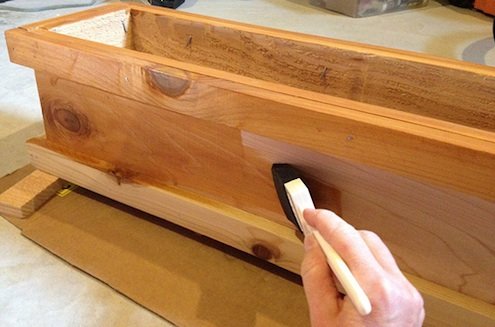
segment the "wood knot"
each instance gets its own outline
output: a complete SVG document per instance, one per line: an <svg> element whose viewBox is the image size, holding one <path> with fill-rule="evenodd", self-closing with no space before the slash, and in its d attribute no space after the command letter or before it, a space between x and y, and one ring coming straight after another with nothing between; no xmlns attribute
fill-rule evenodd
<svg viewBox="0 0 495 327"><path fill-rule="evenodd" d="M267 244L263 242L256 242L251 248L252 253L257 257L264 260L269 260L276 259L280 257L280 252L277 248Z"/></svg>
<svg viewBox="0 0 495 327"><path fill-rule="evenodd" d="M115 180L118 185L122 185L123 183L130 182L136 175L135 173L130 170L116 167L107 170L108 174L115 178Z"/></svg>
<svg viewBox="0 0 495 327"><path fill-rule="evenodd" d="M73 112L69 110L65 109L56 109L54 113L55 119L56 121L66 129L72 132L77 133L81 130L81 123L77 115Z"/></svg>
<svg viewBox="0 0 495 327"><path fill-rule="evenodd" d="M81 113L74 109L70 103L66 103L62 101L54 101L49 104L49 110L45 110L46 117L48 122L53 122L54 125L59 129L70 132L72 134L76 134L80 136L86 136L90 134L89 120L85 115Z"/></svg>
<svg viewBox="0 0 495 327"><path fill-rule="evenodd" d="M149 68L145 70L146 78L147 83L154 89L158 90L158 91L167 96L175 98L180 96L186 93L186 91L190 88L191 84L190 80L168 75L167 74L157 70Z"/></svg>

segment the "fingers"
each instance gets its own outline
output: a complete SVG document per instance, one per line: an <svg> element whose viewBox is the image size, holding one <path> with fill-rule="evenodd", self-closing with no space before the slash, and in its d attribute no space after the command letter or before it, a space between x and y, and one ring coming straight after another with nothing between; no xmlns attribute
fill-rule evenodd
<svg viewBox="0 0 495 327"><path fill-rule="evenodd" d="M330 244L348 265L350 269L359 281L370 281L383 274L383 269L357 230L332 212L327 210L304 210L304 217L308 223L317 229L321 234Z"/></svg>
<svg viewBox="0 0 495 327"><path fill-rule="evenodd" d="M310 310L311 319L314 326L319 322L325 322L319 325L331 325L338 320L354 322L362 318L376 326L387 325L393 326L400 325L420 326L424 318L424 302L419 293L400 271L390 251L377 235L368 231L358 231L332 212L327 210L304 210L304 217L307 223L318 230L347 264L356 278L367 294L374 308L372 313L364 318L359 316L346 296L343 301L339 296L324 254L313 235L306 236L305 247L306 251L302 266L302 276ZM341 325L352 325L344 323Z"/></svg>
<svg viewBox="0 0 495 327"><path fill-rule="evenodd" d="M301 267L301 274L308 304L310 311L311 321L326 321L338 313L340 297L335 285L332 274L325 257L320 247L312 234L305 238L305 255Z"/></svg>
<svg viewBox="0 0 495 327"><path fill-rule="evenodd" d="M383 242L379 236L372 232L363 230L359 232L362 238L367 245L370 250L373 254L378 263L388 272L394 274L398 274L403 275L399 268L393 256L387 246Z"/></svg>

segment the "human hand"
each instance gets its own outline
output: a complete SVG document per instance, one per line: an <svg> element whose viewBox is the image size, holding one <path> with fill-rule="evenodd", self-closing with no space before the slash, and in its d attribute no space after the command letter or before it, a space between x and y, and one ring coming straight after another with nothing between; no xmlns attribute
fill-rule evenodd
<svg viewBox="0 0 495 327"><path fill-rule="evenodd" d="M313 235L305 236L305 255L301 268L301 273L310 313L312 327L329 326L421 326L425 315L422 298L420 294L405 277L399 269L390 251L378 236L372 232L366 231L358 231L343 220L326 210L318 210L306 209L304 213L305 220L323 236L348 265L351 271L369 298L372 306L372 312L366 316L361 316L356 310L348 297L340 294L336 287L334 275L327 263L326 258Z"/></svg>

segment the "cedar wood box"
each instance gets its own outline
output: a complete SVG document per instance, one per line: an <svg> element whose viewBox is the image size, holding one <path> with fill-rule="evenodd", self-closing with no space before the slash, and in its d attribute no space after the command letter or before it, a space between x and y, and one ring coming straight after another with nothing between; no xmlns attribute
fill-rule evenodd
<svg viewBox="0 0 495 327"><path fill-rule="evenodd" d="M47 136L27 142L32 161L37 168L215 239L297 273L303 252L298 233L282 214L271 179L271 163L289 162L303 171L318 206L333 209L358 228L376 231L389 245L402 270L413 280L426 280L456 291L460 296L487 304L495 303L495 133L495 69L447 59L247 25L190 14L137 5L115 4L20 27L6 32L11 61L35 69ZM487 305L483 315L493 320L493 305Z"/></svg>

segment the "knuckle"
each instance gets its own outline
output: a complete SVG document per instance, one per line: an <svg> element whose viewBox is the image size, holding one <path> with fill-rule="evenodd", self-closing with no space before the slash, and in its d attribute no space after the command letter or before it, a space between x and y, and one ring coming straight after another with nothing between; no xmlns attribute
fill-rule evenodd
<svg viewBox="0 0 495 327"><path fill-rule="evenodd" d="M338 242L339 250L342 254L346 254L350 253L355 246L351 240L354 240L357 232L354 227L344 222L339 222L331 232L329 236L331 240L332 238L342 240Z"/></svg>
<svg viewBox="0 0 495 327"><path fill-rule="evenodd" d="M396 288L390 280L386 278L381 278L376 281L375 291L374 294L378 303L382 306L389 306L393 304L396 300L397 294Z"/></svg>
<svg viewBox="0 0 495 327"><path fill-rule="evenodd" d="M410 297L411 301L416 308L420 309L424 308L424 300L420 293L415 288L411 286L411 292Z"/></svg>
<svg viewBox="0 0 495 327"><path fill-rule="evenodd" d="M322 210L316 210L315 220L316 219L318 221L324 221L325 219L325 212Z"/></svg>
<svg viewBox="0 0 495 327"><path fill-rule="evenodd" d="M353 226L352 226L343 221L338 221L335 225L332 231L332 234L339 234L345 236L349 236L357 231L356 230Z"/></svg>
<svg viewBox="0 0 495 327"><path fill-rule="evenodd" d="M392 303L396 301L397 299L397 289L393 283L388 280L384 282L382 282L381 295L382 299L387 303Z"/></svg>
<svg viewBox="0 0 495 327"><path fill-rule="evenodd" d="M381 238L374 232L367 230L361 230L359 231L362 237L368 240L375 241L373 242L380 241L381 241Z"/></svg>
<svg viewBox="0 0 495 327"><path fill-rule="evenodd" d="M405 306L419 313L424 307L424 301L419 291L411 285L405 285L402 283L396 283L393 279L381 278L375 283L374 294L376 303L386 310L389 310L400 304L401 306Z"/></svg>
<svg viewBox="0 0 495 327"><path fill-rule="evenodd" d="M316 220L316 224L319 230L323 230L325 229L331 234L339 233L344 231L350 227L352 227L340 218L335 218L336 216L331 214L325 210L317 210L315 220Z"/></svg>

